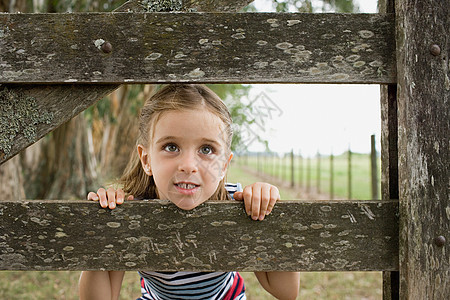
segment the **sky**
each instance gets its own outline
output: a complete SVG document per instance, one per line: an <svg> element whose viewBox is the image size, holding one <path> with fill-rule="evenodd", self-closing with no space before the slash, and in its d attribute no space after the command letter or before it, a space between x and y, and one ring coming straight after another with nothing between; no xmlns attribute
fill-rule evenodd
<svg viewBox="0 0 450 300"><path fill-rule="evenodd" d="M252 86L251 92L247 101L257 104L260 112L250 130L259 134L268 141L270 150L280 153L286 153L292 150L306 156L312 156L319 152L325 155L332 153L336 155L342 153L350 148L353 152L370 153L370 136L375 133L377 145L377 150L380 151L380 138L381 126L379 85L344 85L302 84L264 84ZM376 13L376 0L353 1L358 4L361 12L370 13ZM254 2L258 10L268 12L273 11L270 0L258 0ZM264 151L264 146L254 140L248 144L248 151Z"/></svg>

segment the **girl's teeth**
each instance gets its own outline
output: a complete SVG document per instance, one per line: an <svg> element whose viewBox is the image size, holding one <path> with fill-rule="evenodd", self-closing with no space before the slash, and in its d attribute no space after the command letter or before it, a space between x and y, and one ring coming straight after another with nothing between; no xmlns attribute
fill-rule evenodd
<svg viewBox="0 0 450 300"><path fill-rule="evenodd" d="M191 189L195 188L195 185L193 184L179 183L181 184L177 184L180 188L187 189Z"/></svg>

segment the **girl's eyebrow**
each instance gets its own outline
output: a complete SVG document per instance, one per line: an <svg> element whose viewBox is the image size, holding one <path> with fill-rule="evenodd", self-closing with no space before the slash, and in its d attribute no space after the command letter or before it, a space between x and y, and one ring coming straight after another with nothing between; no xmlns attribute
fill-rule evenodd
<svg viewBox="0 0 450 300"><path fill-rule="evenodd" d="M156 144L163 143L167 141L171 141L180 139L174 136L166 136L159 139L155 142ZM217 146L221 146L220 142L216 140L213 139L203 138L202 137L201 142L204 143L214 144Z"/></svg>
<svg viewBox="0 0 450 300"><path fill-rule="evenodd" d="M202 142L212 144L214 144L218 146L221 146L220 142L219 142L215 140L204 138L203 137Z"/></svg>
<svg viewBox="0 0 450 300"><path fill-rule="evenodd" d="M163 137L159 139L155 142L156 144L165 142L170 140L174 140L178 139L174 136L167 136Z"/></svg>

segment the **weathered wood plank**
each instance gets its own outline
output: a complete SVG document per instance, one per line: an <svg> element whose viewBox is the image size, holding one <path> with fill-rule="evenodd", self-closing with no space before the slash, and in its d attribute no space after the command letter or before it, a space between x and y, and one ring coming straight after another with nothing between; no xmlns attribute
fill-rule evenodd
<svg viewBox="0 0 450 300"><path fill-rule="evenodd" d="M11 86L5 87L0 85L0 164L4 162L18 153L23 149L37 141L49 132L53 130L117 88L117 85L83 85L47 85L43 86L31 85Z"/></svg>
<svg viewBox="0 0 450 300"><path fill-rule="evenodd" d="M396 2L398 83L399 141L399 173L400 223L400 299L448 299L450 292L450 212L449 189L450 168L449 159L449 137L450 67L449 63L450 49L450 6L448 2L432 0L422 1L405 0Z"/></svg>
<svg viewBox="0 0 450 300"><path fill-rule="evenodd" d="M397 84L380 85L381 126L381 190L382 200L395 199L399 199L398 192L398 126L397 103ZM394 300L399 299L399 271L383 271L383 300ZM382 13L395 13L395 0L378 0L378 11Z"/></svg>
<svg viewBox="0 0 450 300"><path fill-rule="evenodd" d="M265 270L341 271L346 270L396 270L398 266L398 201L346 201L324 202L282 201L278 203L272 214L263 221L252 221L245 213L241 202L209 202L191 211L183 211L171 203L158 201L130 201L113 210L101 209L97 203L85 201L35 201L26 202L0 201L0 270L71 270L106 269L134 270L138 269L163 270L240 270L244 271Z"/></svg>
<svg viewBox="0 0 450 300"><path fill-rule="evenodd" d="M394 30L393 15L366 14L228 13L92 13L88 14L0 14L1 37L0 42L0 60L2 67L0 74L0 83L14 82L19 83L137 83L182 82L190 81L232 83L240 82L269 83L390 83L396 82ZM108 43L112 46L107 49L101 47Z"/></svg>

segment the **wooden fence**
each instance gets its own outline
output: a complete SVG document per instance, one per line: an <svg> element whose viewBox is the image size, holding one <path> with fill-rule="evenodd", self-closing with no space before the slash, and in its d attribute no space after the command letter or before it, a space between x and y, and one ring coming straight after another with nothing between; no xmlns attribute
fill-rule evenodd
<svg viewBox="0 0 450 300"><path fill-rule="evenodd" d="M382 1L379 14L280 14L234 13L230 11L246 5L249 1L229 0L211 5L211 1L182 1L180 7L191 10L229 11L224 13L155 13L146 11L148 1L132 1L120 9L126 13L56 14L0 14L0 41L1 127L6 134L0 140L0 162L5 161L122 84L127 83L194 82L315 83L361 83L382 84L382 201L294 202L279 205L268 221L251 223L237 203L209 203L190 211L180 211L169 204L158 201L133 202L113 211L99 209L95 203L30 200L17 202L12 199L0 202L0 265L3 270L119 269L198 270L384 270L384 299L445 299L449 294L450 247L447 241L450 230L450 207L448 202L449 50L450 7L446 1L428 0ZM7 121L11 114L29 121L20 123ZM274 238L268 238L264 230L275 230ZM223 237L220 241L206 242L219 236Z"/></svg>
<svg viewBox="0 0 450 300"><path fill-rule="evenodd" d="M281 154L270 152L238 153L234 159L238 164L256 172L260 176L267 176L288 185L292 188L303 192L303 194L316 194L328 195L331 200L336 196L341 199L355 199L376 200L380 198L379 160L379 156L375 148L375 135L371 135L370 154L366 154L352 153L351 148L346 152L336 157L333 153L326 155L322 155L318 150L316 155L312 157L303 157L300 150L296 155L293 149L290 153Z"/></svg>

